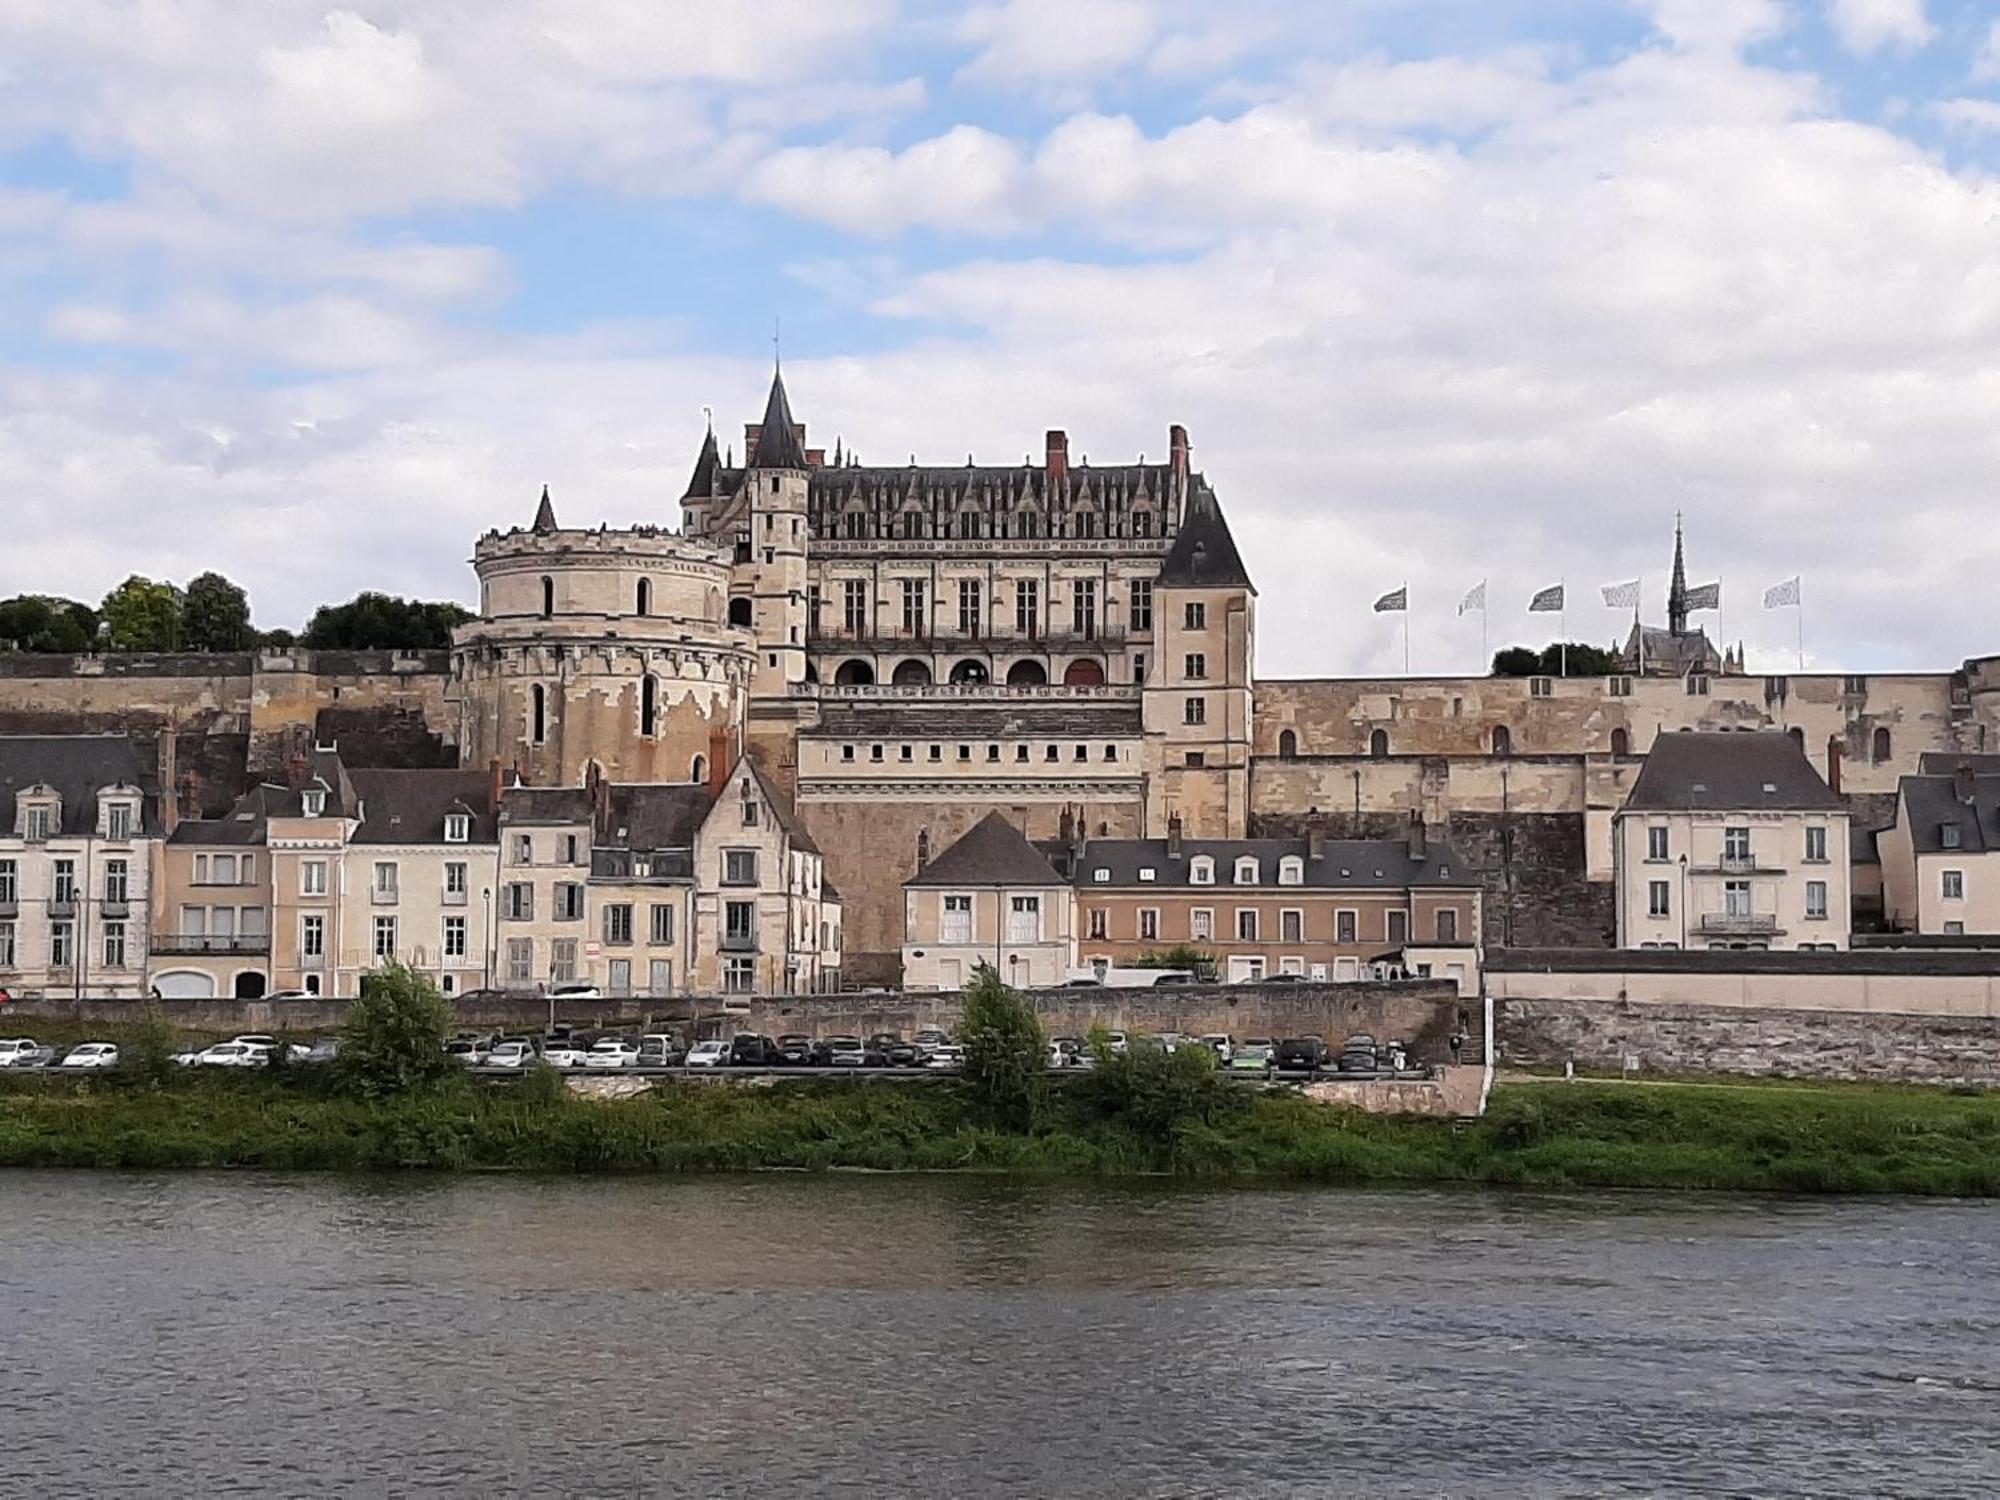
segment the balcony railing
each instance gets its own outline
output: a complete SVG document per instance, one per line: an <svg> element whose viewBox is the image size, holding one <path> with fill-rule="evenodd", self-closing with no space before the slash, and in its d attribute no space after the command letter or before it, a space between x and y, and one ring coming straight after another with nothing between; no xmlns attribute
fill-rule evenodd
<svg viewBox="0 0 2000 1500"><path fill-rule="evenodd" d="M758 941L756 932L744 933L736 933L724 932L720 945L722 951L735 953L758 952Z"/></svg>
<svg viewBox="0 0 2000 1500"><path fill-rule="evenodd" d="M46 907L47 915L53 918L62 918L73 917L76 912L77 904L74 897L57 896L50 899Z"/></svg>
<svg viewBox="0 0 2000 1500"><path fill-rule="evenodd" d="M465 890L458 890L446 889L441 892L440 899L440 905L448 907L460 907L467 906L469 893Z"/></svg>
<svg viewBox="0 0 2000 1500"><path fill-rule="evenodd" d="M176 955L260 955L269 953L271 940L269 934L242 934L227 936L191 934L166 934L153 937L150 950L155 954Z"/></svg>
<svg viewBox="0 0 2000 1500"><path fill-rule="evenodd" d="M1725 935L1775 935L1779 930L1775 914L1708 913L1699 916L1698 929L1702 934Z"/></svg>
<svg viewBox="0 0 2000 1500"><path fill-rule="evenodd" d="M18 902L11 897L0 901L0 919L12 919L18 915Z"/></svg>
<svg viewBox="0 0 2000 1500"><path fill-rule="evenodd" d="M101 916L108 918L127 918L130 914L130 901L123 897L115 897L106 896L100 904Z"/></svg>
<svg viewBox="0 0 2000 1500"><path fill-rule="evenodd" d="M399 887L371 887L370 896L371 904L378 906L390 906L397 905L399 901Z"/></svg>

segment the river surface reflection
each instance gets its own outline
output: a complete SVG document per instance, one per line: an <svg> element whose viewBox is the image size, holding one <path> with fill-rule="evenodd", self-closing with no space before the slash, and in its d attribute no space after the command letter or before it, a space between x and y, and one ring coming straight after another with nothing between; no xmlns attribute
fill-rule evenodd
<svg viewBox="0 0 2000 1500"><path fill-rule="evenodd" d="M0 1194L0 1494L42 1496L128 1494L1252 1495L1991 1494L2000 1490L2000 1205L1459 1191L1193 1190L1160 1184L1102 1187L934 1177L611 1180L213 1175L2 1174Z"/></svg>

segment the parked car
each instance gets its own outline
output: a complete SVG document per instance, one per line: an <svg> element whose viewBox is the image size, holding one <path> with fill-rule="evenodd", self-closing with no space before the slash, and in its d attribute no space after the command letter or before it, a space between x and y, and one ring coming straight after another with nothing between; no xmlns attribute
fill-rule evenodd
<svg viewBox="0 0 2000 1500"><path fill-rule="evenodd" d="M926 1056L926 1049L913 1040L907 1041L898 1038L887 1049L888 1065L894 1067L922 1067Z"/></svg>
<svg viewBox="0 0 2000 1500"><path fill-rule="evenodd" d="M1379 1062L1376 1045L1372 1037L1360 1034L1348 1038L1342 1045L1336 1065L1340 1072L1377 1072Z"/></svg>
<svg viewBox="0 0 2000 1500"><path fill-rule="evenodd" d="M638 1045L637 1067L670 1067L682 1065L685 1057L685 1050L676 1036L665 1033L642 1035Z"/></svg>
<svg viewBox="0 0 2000 1500"><path fill-rule="evenodd" d="M858 1037L842 1035L827 1039L828 1055L828 1064L837 1067L863 1067L865 1060L865 1046Z"/></svg>
<svg viewBox="0 0 2000 1500"><path fill-rule="evenodd" d="M871 1035L864 1043L863 1067L887 1067L889 1063L890 1051L901 1040L896 1035L885 1033L879 1033Z"/></svg>
<svg viewBox="0 0 2000 1500"><path fill-rule="evenodd" d="M1298 973L1280 972L1264 976L1262 983L1291 985L1304 984L1310 982L1307 976Z"/></svg>
<svg viewBox="0 0 2000 1500"><path fill-rule="evenodd" d="M33 1055L39 1051L39 1044L32 1039L26 1038L0 1040L0 1067L9 1067L17 1065L17 1060L25 1055Z"/></svg>
<svg viewBox="0 0 2000 1500"><path fill-rule="evenodd" d="M15 1069L31 1069L48 1067L56 1063L58 1056L58 1049L49 1045L40 1045L16 1054L10 1066Z"/></svg>
<svg viewBox="0 0 2000 1500"><path fill-rule="evenodd" d="M1324 1067L1329 1059L1329 1049L1324 1039L1316 1036L1285 1038L1278 1046L1274 1065L1280 1072L1312 1072Z"/></svg>
<svg viewBox="0 0 2000 1500"><path fill-rule="evenodd" d="M194 1065L205 1067L235 1067L239 1068L263 1066L268 1062L272 1048L268 1045L237 1040L215 1044L195 1054Z"/></svg>
<svg viewBox="0 0 2000 1500"><path fill-rule="evenodd" d="M271 1002L293 1002L319 1000L321 997L302 989L287 989L270 992L264 999Z"/></svg>
<svg viewBox="0 0 2000 1500"><path fill-rule="evenodd" d="M550 998L558 1000L594 1000L603 998L601 988L594 983L580 982L556 986L550 992Z"/></svg>
<svg viewBox="0 0 2000 1500"><path fill-rule="evenodd" d="M568 1038L551 1038L542 1045L542 1060L550 1066L560 1069L573 1069L581 1067L587 1054L585 1048L575 1040Z"/></svg>
<svg viewBox="0 0 2000 1500"><path fill-rule="evenodd" d="M306 1054L302 1061L312 1064L326 1064L337 1060L341 1047L341 1040L336 1037L319 1038L308 1047Z"/></svg>
<svg viewBox="0 0 2000 1500"><path fill-rule="evenodd" d="M445 1052L452 1060L467 1066L481 1066L488 1060L489 1048L484 1042L469 1038L458 1038L446 1043Z"/></svg>
<svg viewBox="0 0 2000 1500"><path fill-rule="evenodd" d="M960 1071L964 1064L964 1050L960 1045L947 1043L933 1048L928 1055L925 1065L928 1069L940 1071Z"/></svg>
<svg viewBox="0 0 2000 1500"><path fill-rule="evenodd" d="M812 1061L812 1038L802 1034L787 1034L779 1037L777 1043L779 1065L789 1067L801 1067L810 1066Z"/></svg>
<svg viewBox="0 0 2000 1500"><path fill-rule="evenodd" d="M1262 1075L1268 1073L1274 1062L1275 1050L1268 1041L1251 1040L1235 1048L1226 1065L1230 1073Z"/></svg>
<svg viewBox="0 0 2000 1500"><path fill-rule="evenodd" d="M1120 1029L1106 1032L1106 1044L1110 1052L1115 1055L1124 1053L1128 1047L1128 1039L1126 1033Z"/></svg>
<svg viewBox="0 0 2000 1500"><path fill-rule="evenodd" d="M1232 1059L1235 1048L1234 1039L1226 1034L1208 1034L1201 1037L1201 1042L1215 1052L1219 1066L1226 1067Z"/></svg>
<svg viewBox="0 0 2000 1500"><path fill-rule="evenodd" d="M623 1069L637 1065L640 1049L638 1044L626 1038L602 1038L594 1044L584 1058L584 1066L588 1069Z"/></svg>
<svg viewBox="0 0 2000 1500"><path fill-rule="evenodd" d="M701 1068L719 1068L729 1064L730 1045L720 1040L711 1039L698 1041L686 1056L685 1065L688 1069Z"/></svg>
<svg viewBox="0 0 2000 1500"><path fill-rule="evenodd" d="M518 1039L510 1039L495 1043L486 1054L483 1065L492 1068L522 1069L533 1066L537 1059L537 1054L531 1042Z"/></svg>
<svg viewBox="0 0 2000 1500"><path fill-rule="evenodd" d="M114 1067L118 1061L118 1049L115 1044L99 1042L81 1044L72 1048L61 1060L58 1066L67 1069L92 1069Z"/></svg>
<svg viewBox="0 0 2000 1500"><path fill-rule="evenodd" d="M1059 1068L1079 1066L1086 1051L1084 1043L1076 1037L1058 1037L1052 1039L1049 1045L1049 1067Z"/></svg>
<svg viewBox="0 0 2000 1500"><path fill-rule="evenodd" d="M765 1067L778 1065L778 1049L772 1039L759 1034L739 1033L730 1041L728 1065L734 1067Z"/></svg>
<svg viewBox="0 0 2000 1500"><path fill-rule="evenodd" d="M943 1029L933 1026L918 1028L914 1039L916 1043L927 1051L951 1044L951 1038Z"/></svg>

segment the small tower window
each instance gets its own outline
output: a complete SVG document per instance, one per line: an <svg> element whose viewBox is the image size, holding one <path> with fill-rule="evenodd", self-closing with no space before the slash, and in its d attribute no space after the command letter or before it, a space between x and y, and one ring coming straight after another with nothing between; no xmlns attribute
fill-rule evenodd
<svg viewBox="0 0 2000 1500"><path fill-rule="evenodd" d="M555 588L553 578L544 575L540 580L541 592L541 613L543 618L551 618L554 612Z"/></svg>
<svg viewBox="0 0 2000 1500"><path fill-rule="evenodd" d="M705 784L707 780L707 764L705 756L696 753L691 762L689 781L694 784Z"/></svg>
<svg viewBox="0 0 2000 1500"><path fill-rule="evenodd" d="M1885 727L1878 727L1873 731L1872 744L1872 758L1877 763L1882 763L1891 759L1892 749L1891 731Z"/></svg>
<svg viewBox="0 0 2000 1500"><path fill-rule="evenodd" d="M749 628L753 625L753 605L751 599L746 596L739 596L731 599L729 603L729 622L732 627Z"/></svg>
<svg viewBox="0 0 2000 1500"><path fill-rule="evenodd" d="M636 613L640 616L648 616L651 612L652 591L650 579L641 579L637 582L636 597Z"/></svg>
<svg viewBox="0 0 2000 1500"><path fill-rule="evenodd" d="M1388 757L1390 749L1389 738L1386 730L1378 727L1372 731L1370 739L1370 756L1375 759L1384 759Z"/></svg>
<svg viewBox="0 0 2000 1500"><path fill-rule="evenodd" d="M649 674L642 679L640 708L641 734L647 737L655 736L657 730L658 711L657 694L657 680Z"/></svg>
<svg viewBox="0 0 2000 1500"><path fill-rule="evenodd" d="M546 737L546 690L542 684L534 684L531 689L531 741L538 744L544 742Z"/></svg>
<svg viewBox="0 0 2000 1500"><path fill-rule="evenodd" d="M1611 752L1614 756L1623 757L1630 754L1629 733L1624 727L1613 729L1611 736Z"/></svg>
<svg viewBox="0 0 2000 1500"><path fill-rule="evenodd" d="M1512 751L1511 733L1507 726L1494 726L1491 742L1493 755L1503 757L1511 755Z"/></svg>
<svg viewBox="0 0 2000 1500"><path fill-rule="evenodd" d="M1278 754L1282 760L1292 760L1297 757L1298 749L1297 735L1292 729L1285 729L1280 734L1278 741Z"/></svg>

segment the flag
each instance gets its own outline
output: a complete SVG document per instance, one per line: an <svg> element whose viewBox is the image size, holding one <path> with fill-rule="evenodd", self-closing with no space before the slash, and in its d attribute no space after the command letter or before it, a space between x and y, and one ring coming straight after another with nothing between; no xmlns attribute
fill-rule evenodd
<svg viewBox="0 0 2000 1500"><path fill-rule="evenodd" d="M1685 605L1688 612L1701 611L1719 611L1721 602L1721 585L1719 581L1694 587L1687 591Z"/></svg>
<svg viewBox="0 0 2000 1500"><path fill-rule="evenodd" d="M1528 612L1562 612L1565 607L1565 590L1562 583L1542 589L1534 595L1528 607Z"/></svg>
<svg viewBox="0 0 2000 1500"><path fill-rule="evenodd" d="M1799 605L1801 601L1801 578L1796 577L1766 590L1763 599L1763 608L1770 609Z"/></svg>
<svg viewBox="0 0 2000 1500"><path fill-rule="evenodd" d="M1603 586L1601 590L1605 606L1613 608L1639 608L1641 593L1641 580L1634 580L1629 582L1613 585Z"/></svg>
<svg viewBox="0 0 2000 1500"><path fill-rule="evenodd" d="M1408 607L1407 594L1407 585L1383 595L1375 601L1373 608L1374 612L1406 612Z"/></svg>
<svg viewBox="0 0 2000 1500"><path fill-rule="evenodd" d="M1462 616L1469 611L1477 610L1483 613L1486 609L1486 581L1483 580L1465 595L1458 608L1458 614Z"/></svg>

